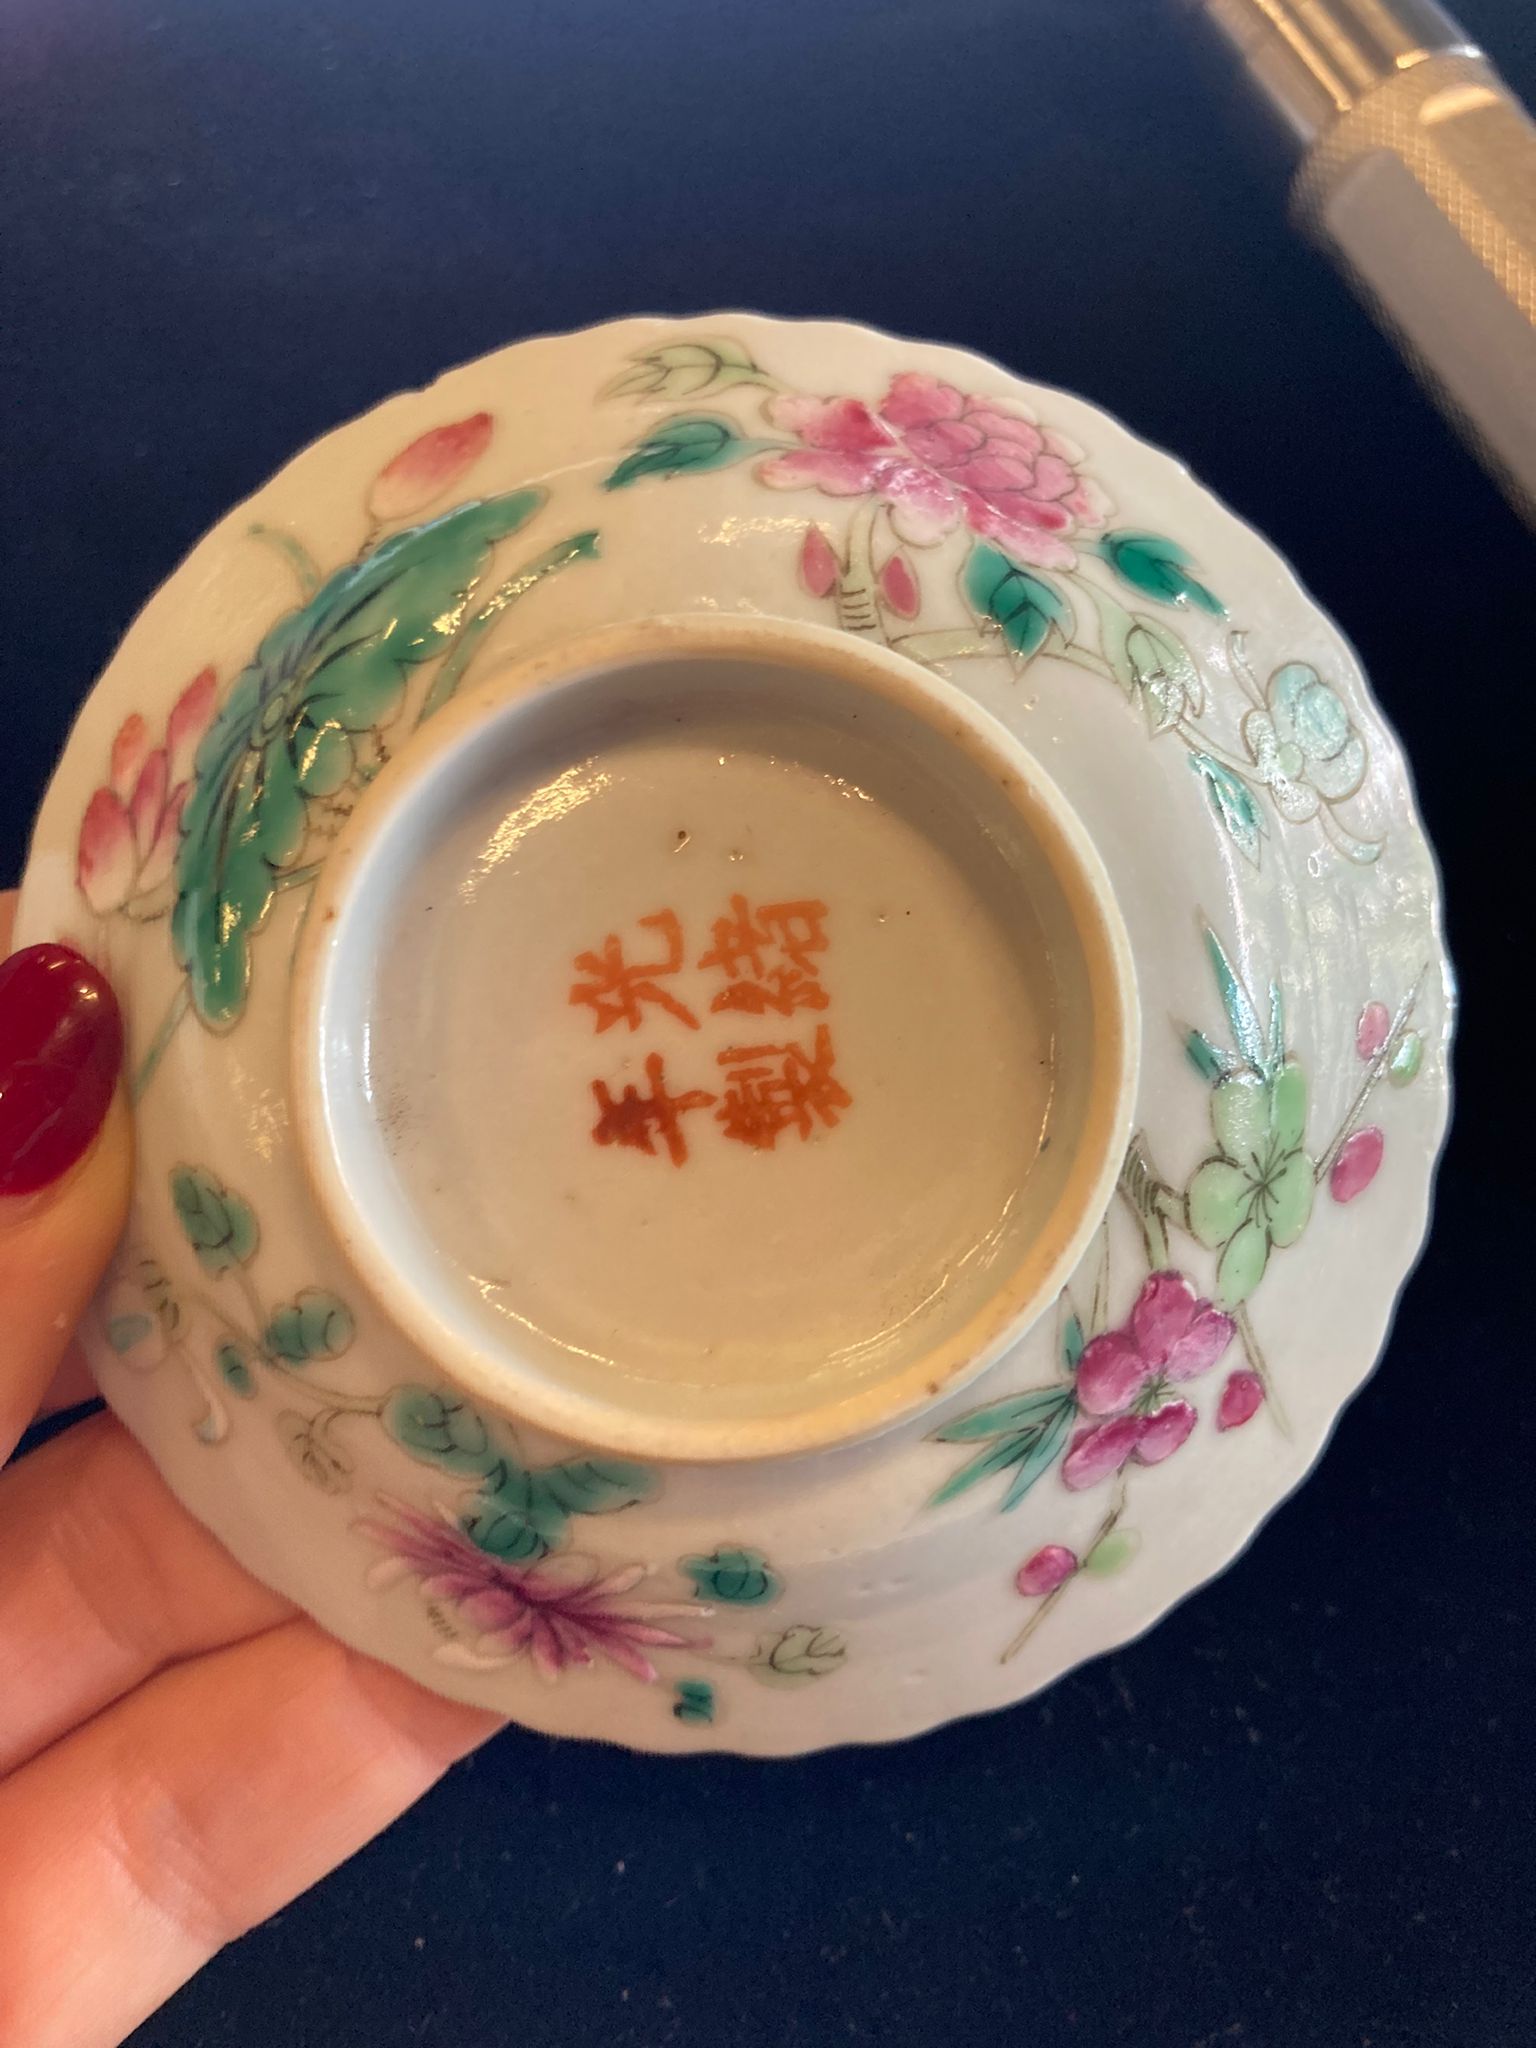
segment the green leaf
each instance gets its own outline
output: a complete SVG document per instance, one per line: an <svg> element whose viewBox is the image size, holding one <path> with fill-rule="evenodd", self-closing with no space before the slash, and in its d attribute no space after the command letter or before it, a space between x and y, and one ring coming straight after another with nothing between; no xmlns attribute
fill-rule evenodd
<svg viewBox="0 0 1536 2048"><path fill-rule="evenodd" d="M504 613L538 584L579 561L597 559L600 535L596 529L573 534L538 554L498 588L470 621L462 628L456 642L439 669L420 708L416 722L421 725L451 700L482 637L497 624Z"/></svg>
<svg viewBox="0 0 1536 2048"><path fill-rule="evenodd" d="M1120 1571L1134 1558L1140 1547L1140 1537L1136 1530L1117 1528L1104 1535L1082 1561L1082 1570L1098 1577L1109 1577Z"/></svg>
<svg viewBox="0 0 1536 2048"><path fill-rule="evenodd" d="M995 623L1014 652L1027 660L1040 650L1054 627L1066 640L1071 637L1076 623L1070 605L1057 587L1038 574L1020 566L992 544L980 541L971 549L962 574L963 593L978 615Z"/></svg>
<svg viewBox="0 0 1536 2048"><path fill-rule="evenodd" d="M171 1197L179 1222L203 1269L214 1275L249 1261L257 1248L258 1232L254 1215L246 1202L220 1183L204 1168L177 1167L170 1176Z"/></svg>
<svg viewBox="0 0 1536 2048"><path fill-rule="evenodd" d="M1283 999L1278 982L1272 982L1270 986L1269 1059L1271 1071L1277 1071L1284 1064L1286 1055Z"/></svg>
<svg viewBox="0 0 1536 2048"><path fill-rule="evenodd" d="M1231 1030L1244 1060L1260 1075L1268 1074L1265 1045L1258 1018L1246 989L1212 928L1204 926L1204 937L1207 951Z"/></svg>
<svg viewBox="0 0 1536 2048"><path fill-rule="evenodd" d="M1033 1486L1050 1468L1064 1447L1074 1414L1073 1407L1065 1406L1039 1433L1033 1446L1018 1467L1000 1505L1000 1512L1008 1512L1019 1505Z"/></svg>
<svg viewBox="0 0 1536 2048"><path fill-rule="evenodd" d="M222 1380L239 1397L249 1399L255 1396L257 1389L255 1380L242 1347L226 1340L217 1346L214 1355L215 1364Z"/></svg>
<svg viewBox="0 0 1536 2048"><path fill-rule="evenodd" d="M786 1630L780 1636L761 1640L748 1665L755 1676L767 1683L791 1685L822 1678L835 1672L847 1658L847 1648L843 1639L830 1630L801 1623Z"/></svg>
<svg viewBox="0 0 1536 2048"><path fill-rule="evenodd" d="M1064 1368L1070 1373L1076 1371L1086 1347L1083 1326L1080 1318L1074 1309L1068 1316L1063 1326L1061 1340L1061 1357Z"/></svg>
<svg viewBox="0 0 1536 2048"><path fill-rule="evenodd" d="M151 1334L154 1326L152 1318L144 1314L128 1314L114 1317L107 1323L106 1330L107 1340L114 1353L121 1355L133 1348Z"/></svg>
<svg viewBox="0 0 1536 2048"><path fill-rule="evenodd" d="M1416 1077L1421 1068L1423 1056L1423 1039L1418 1031L1408 1031L1401 1038L1389 1058L1387 1070L1388 1085L1399 1089L1407 1087Z"/></svg>
<svg viewBox="0 0 1536 2048"><path fill-rule="evenodd" d="M1170 538L1126 528L1107 533L1095 544L1095 550L1127 585L1166 604L1194 605L1214 616L1225 616L1225 608L1210 590L1189 573L1190 554Z"/></svg>
<svg viewBox="0 0 1536 2048"><path fill-rule="evenodd" d="M278 1435L291 1459L306 1481L325 1493L338 1494L349 1490L354 1467L352 1459L334 1447L329 1438L312 1420L292 1411L282 1411L276 1418Z"/></svg>
<svg viewBox="0 0 1536 2048"><path fill-rule="evenodd" d="M1073 1405L1074 1395L1069 1387L1055 1385L1006 1398L969 1413L934 1433L934 1440L943 1443L971 1441L1041 1424L1051 1419L1058 1407Z"/></svg>
<svg viewBox="0 0 1536 2048"><path fill-rule="evenodd" d="M393 1388L380 1415L384 1428L406 1451L453 1474L483 1477L504 1463L483 1418L465 1402L419 1385L407 1384Z"/></svg>
<svg viewBox="0 0 1536 2048"><path fill-rule="evenodd" d="M595 1515L621 1510L643 1501L656 1491L657 1480L645 1467L618 1460L586 1458L534 1469L528 1475L531 1502L539 1512L551 1507L562 1516Z"/></svg>
<svg viewBox="0 0 1536 2048"><path fill-rule="evenodd" d="M647 476L670 477L687 472L715 470L732 465L762 451L782 445L776 441L746 438L729 417L705 414L675 416L658 423L604 481L604 490L624 488Z"/></svg>
<svg viewBox="0 0 1536 2048"><path fill-rule="evenodd" d="M1188 758L1191 768L1202 780L1211 809L1239 850L1254 867L1258 867L1264 824L1251 790L1243 779L1207 753L1195 750Z"/></svg>
<svg viewBox="0 0 1536 2048"><path fill-rule="evenodd" d="M540 1529L523 1508L504 1506L500 1495L490 1495L477 1502L460 1517L460 1527L469 1539L488 1554L512 1563L535 1562L547 1555L564 1531L564 1518L560 1516L549 1530Z"/></svg>
<svg viewBox="0 0 1536 2048"><path fill-rule="evenodd" d="M685 1557L678 1563L681 1574L693 1580L697 1597L727 1604L758 1605L770 1603L782 1590L782 1583L760 1551L740 1547L720 1546L711 1555Z"/></svg>
<svg viewBox="0 0 1536 2048"><path fill-rule="evenodd" d="M1204 1035L1199 1030L1190 1030L1184 1041L1184 1048L1191 1065L1204 1081L1214 1084L1225 1078L1229 1070L1228 1063Z"/></svg>
<svg viewBox="0 0 1536 2048"><path fill-rule="evenodd" d="M531 489L461 505L437 520L403 531L329 577L308 603L283 617L264 637L252 661L236 678L196 757L194 784L183 814L171 932L176 958L186 972L194 1009L210 1028L228 1029L243 1013L250 979L250 943L268 913L278 878L298 861L309 827L309 805L335 795L352 776L359 740L396 716L409 669L443 652L459 626L496 543L522 526L544 501L544 491Z"/></svg>
<svg viewBox="0 0 1536 2048"><path fill-rule="evenodd" d="M264 1338L265 1346L280 1358L296 1365L306 1364L317 1358L334 1359L348 1348L355 1334L355 1323L350 1310L337 1296L323 1290L306 1289L293 1301L274 1310Z"/></svg>
<svg viewBox="0 0 1536 2048"><path fill-rule="evenodd" d="M711 1682L700 1680L678 1680L674 1688L675 1699L672 1711L675 1718L686 1725L709 1725L714 1721L716 1708L714 1687Z"/></svg>
<svg viewBox="0 0 1536 2048"><path fill-rule="evenodd" d="M696 338L667 344L633 357L631 367L614 378L601 393L603 398L664 396L670 398L693 397L708 389L721 389L738 384L763 383L769 381L741 344L729 338Z"/></svg>

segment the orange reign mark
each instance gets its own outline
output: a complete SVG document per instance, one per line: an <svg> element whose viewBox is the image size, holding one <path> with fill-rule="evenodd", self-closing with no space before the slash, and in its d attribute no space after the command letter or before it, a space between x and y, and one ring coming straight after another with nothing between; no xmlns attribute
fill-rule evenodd
<svg viewBox="0 0 1536 2048"><path fill-rule="evenodd" d="M573 1005L588 1005L594 1010L598 1034L623 1021L632 1033L641 1026L643 1003L654 1003L692 1030L698 1028L698 1019L684 1004L658 984L658 977L675 974L683 964L684 942L681 925L675 911L665 909L639 919L639 926L656 930L663 937L667 951L661 960L627 964L618 934L607 934L600 953L589 950L578 955L573 963L577 972L593 978L572 985L568 1001Z"/></svg>
<svg viewBox="0 0 1536 2048"><path fill-rule="evenodd" d="M837 1126L840 1111L852 1106L852 1098L833 1074L834 1049L829 1027L820 1024L816 1030L813 1048L809 1055L799 1043L728 1048L718 1055L718 1064L727 1071L726 1091L715 1113L725 1136L759 1149L773 1150L780 1132L793 1129L803 1141L812 1136L818 1119L827 1129Z"/></svg>
<svg viewBox="0 0 1536 2048"><path fill-rule="evenodd" d="M761 905L754 915L745 895L731 897L731 914L713 922L713 946L697 963L700 968L721 967L730 979L711 1001L711 1012L735 1011L758 1016L770 1010L786 1017L798 1010L826 1009L829 999L810 956L827 950L829 942L823 925L829 909L821 901L807 900ZM764 956L776 951L783 957L779 963L766 965Z"/></svg>
<svg viewBox="0 0 1536 2048"><path fill-rule="evenodd" d="M643 1096L633 1083L626 1084L616 1101L604 1080L591 1083L600 1114L591 1134L595 1143L637 1149L653 1157L656 1153L655 1138L660 1138L674 1166L682 1166L689 1156L680 1118L689 1111L709 1107L718 1099L713 1093L693 1089L675 1097L667 1092L662 1054L652 1052L645 1061L645 1071L651 1093Z"/></svg>

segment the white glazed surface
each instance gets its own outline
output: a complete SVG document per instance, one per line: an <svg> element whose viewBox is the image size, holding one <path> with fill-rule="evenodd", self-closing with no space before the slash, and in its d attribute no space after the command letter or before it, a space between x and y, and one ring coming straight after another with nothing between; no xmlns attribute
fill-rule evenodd
<svg viewBox="0 0 1536 2048"><path fill-rule="evenodd" d="M495 434L442 506L544 480L550 497L521 534L498 545L483 591L567 533L598 530L600 552L531 587L487 634L475 672L609 623L690 611L833 624L841 616L802 544L813 523L840 545L850 498L766 484L756 450L724 467L603 485L658 420L707 413L782 447L796 430L763 414L784 391L880 402L894 376L917 371L1065 435L1114 509L1090 528L1171 536L1228 616L1121 595L1133 612L1172 622L1198 667L1209 730L1238 764L1251 757L1263 824L1253 861L1215 817L1184 741L1053 637L1025 664L983 633L980 653L957 652L969 533L886 539L920 578L929 661L1017 733L1068 798L1109 872L1130 936L1142 999L1141 1156L1178 1189L1212 1153L1211 1090L1184 1051L1190 1028L1231 1049L1201 926L1209 926L1265 1016L1269 983L1284 992L1284 1045L1309 1082L1306 1153L1318 1159L1373 1069L1357 1052L1358 1020L1375 1003L1422 1034L1422 1067L1411 1087L1375 1089L1363 1121L1384 1134L1381 1171L1345 1204L1330 1198L1326 1169L1300 1241L1278 1246L1219 1364L1174 1390L1200 1417L1176 1456L1077 1491L1055 1465L1006 1513L1007 1472L928 1504L987 1439L938 1440L977 1408L1062 1381L1061 1318L1047 1317L978 1383L873 1442L813 1456L745 1465L656 1467L638 1504L550 1524L557 1572L621 1574L612 1609L650 1615L651 1642L587 1665L485 1643L449 1585L426 1586L378 1537L382 1496L448 1525L472 1511L477 1478L410 1451L376 1419L388 1389L445 1383L373 1308L317 1220L289 1129L287 996L304 892L280 892L252 948L251 998L237 1028L219 1035L189 1018L172 1035L139 1113L138 1200L119 1272L85 1338L105 1394L190 1508L252 1569L345 1639L440 1689L544 1729L658 1750L791 1754L834 1743L891 1739L1020 1698L1134 1635L1228 1561L1305 1472L1381 1348L1396 1296L1420 1244L1447 1107L1451 984L1439 934L1437 881L1402 761L1345 642L1270 548L1164 456L1085 403L962 353L835 325L720 315L697 321L640 320L518 345L393 399L310 448L209 534L139 616L87 704L39 816L16 942L61 936L104 963L123 997L133 1062L142 1060L179 984L164 920L95 915L75 885L80 822L125 718L139 712L158 734L185 680L212 664L222 697L271 625L299 603L290 567L251 527L292 535L326 572L358 553L372 480L414 436L484 410ZM1369 755L1361 787L1309 817L1304 773L1285 783L1239 670L1243 656L1259 690L1288 664L1308 664L1340 699ZM357 1336L321 1365L254 1367L248 1399L217 1380L217 1346L310 1288L347 1300ZM1124 1326L1148 1273L1145 1241L1129 1202L1116 1202L1069 1295L1090 1331ZM259 1248L200 1262L169 1197L173 1173L194 1166L240 1197L259 1221ZM599 397L635 358L721 338L766 380L732 373L701 392L674 355L670 388ZM295 1458L293 1416L317 1405L287 1382L318 1373L344 1398L333 1464ZM1018 1591L1014 1573L1047 1544L1087 1558L1109 1523L1116 1543L1046 1600ZM1241 1427L1217 1427L1224 1386L1252 1340L1271 1396ZM532 1474L580 1454L536 1430L490 1420L502 1452ZM179 1318L123 1349L107 1340L142 1323L144 1257L180 1302ZM1203 1298L1218 1285L1214 1252L1179 1233L1168 1256ZM1374 863L1347 858L1349 841L1381 843Z"/></svg>

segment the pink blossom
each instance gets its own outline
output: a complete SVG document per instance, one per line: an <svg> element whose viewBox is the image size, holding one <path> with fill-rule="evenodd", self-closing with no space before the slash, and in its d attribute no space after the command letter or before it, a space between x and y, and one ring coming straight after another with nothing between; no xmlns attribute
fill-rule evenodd
<svg viewBox="0 0 1536 2048"><path fill-rule="evenodd" d="M572 1560L545 1560L529 1565L508 1564L479 1548L449 1519L436 1519L395 1500L384 1501L393 1519L363 1518L356 1526L389 1554L369 1575L375 1586L413 1575L428 1599L450 1606L475 1633L474 1650L479 1660L500 1663L528 1656L541 1676L552 1680L568 1668L590 1666L598 1652L639 1680L653 1681L658 1675L646 1651L657 1648L707 1648L709 1638L657 1626L661 1620L699 1613L697 1607L683 1604L621 1603L646 1574L638 1563L607 1574Z"/></svg>
<svg viewBox="0 0 1536 2048"><path fill-rule="evenodd" d="M898 374L876 413L860 400L787 395L772 400L767 411L774 425L798 438L803 447L765 460L757 471L762 481L781 489L814 487L833 497L877 496L887 505L896 534L911 545L932 545L962 524L1023 562L1066 569L1076 564L1072 535L1101 528L1110 508L1099 488L1078 472L1081 450L1021 412L962 392L928 374Z"/></svg>
<svg viewBox="0 0 1536 2048"><path fill-rule="evenodd" d="M377 524L390 523L414 515L446 492L486 451L495 428L491 414L482 411L463 420L430 430L408 444L377 474L368 498L368 513Z"/></svg>
<svg viewBox="0 0 1536 2048"><path fill-rule="evenodd" d="M1385 1143L1384 1133L1378 1126L1368 1126L1353 1132L1340 1149L1329 1173L1329 1188L1334 1201L1348 1203L1370 1185L1382 1163Z"/></svg>
<svg viewBox="0 0 1536 2048"><path fill-rule="evenodd" d="M77 848L77 884L94 910L103 916L122 909L143 918L166 908L180 836L181 816L190 791L197 749L213 718L218 688L212 667L202 670L180 695L170 714L164 745L152 746L145 719L134 713L120 726L109 755L109 781L92 793L83 816Z"/></svg>
<svg viewBox="0 0 1536 2048"><path fill-rule="evenodd" d="M1079 1558L1071 1549L1059 1544L1050 1544L1039 1549L1019 1567L1015 1580L1016 1590L1024 1597L1039 1597L1053 1592L1079 1569Z"/></svg>
<svg viewBox="0 0 1536 2048"><path fill-rule="evenodd" d="M1386 1042L1391 1026L1391 1016L1385 1003L1378 1000L1369 1003L1363 1008L1357 1021L1356 1038L1356 1049L1360 1059L1369 1061L1378 1053Z"/></svg>
<svg viewBox="0 0 1536 2048"><path fill-rule="evenodd" d="M1242 1426L1256 1414L1265 1401L1265 1387L1257 1373L1245 1368L1234 1371L1228 1376L1221 1395L1216 1424L1218 1430L1223 1431Z"/></svg>
<svg viewBox="0 0 1536 2048"><path fill-rule="evenodd" d="M900 551L891 555L882 566L878 580L883 601L897 616L908 619L915 618L920 608L921 598L917 578L909 558Z"/></svg>
<svg viewBox="0 0 1536 2048"><path fill-rule="evenodd" d="M802 579L813 596L827 598L838 583L841 565L824 532L819 526L813 524L807 528L802 545L800 563Z"/></svg>
<svg viewBox="0 0 1536 2048"><path fill-rule="evenodd" d="M1062 1466L1063 1482L1074 1491L1089 1487L1120 1470L1131 1458L1144 1465L1159 1464L1182 1446L1195 1426L1196 1412L1187 1401L1167 1398L1172 1387L1208 1372L1229 1346L1235 1327L1231 1318L1200 1297L1184 1275L1165 1270L1148 1276L1124 1327L1097 1335L1085 1348L1077 1370L1077 1399L1080 1412L1094 1419L1075 1433Z"/></svg>

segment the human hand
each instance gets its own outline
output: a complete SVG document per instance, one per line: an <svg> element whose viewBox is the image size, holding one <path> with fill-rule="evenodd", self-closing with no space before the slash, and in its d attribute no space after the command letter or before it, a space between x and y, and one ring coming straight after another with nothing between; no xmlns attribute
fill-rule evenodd
<svg viewBox="0 0 1536 2048"><path fill-rule="evenodd" d="M333 1640L242 1571L177 1503L142 1452L112 1416L98 1413L0 1474L0 2044L13 2048L105 2048L120 2041L225 1943L274 1912L373 1836L498 1725L493 1716L442 1700ZM59 948L32 948L0 964L0 1462L4 1462L55 1379L127 1214L132 1128L117 1081L122 1042L115 1000L89 963ZM8 947L15 898L0 895L0 961Z"/></svg>

